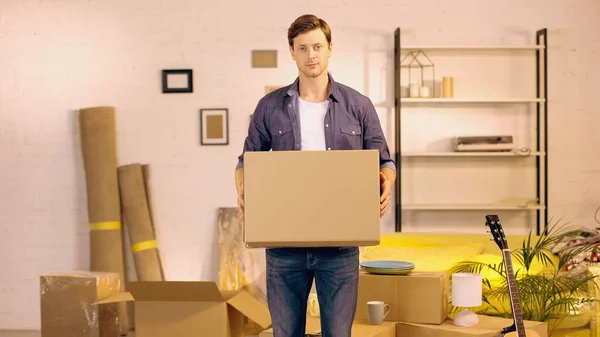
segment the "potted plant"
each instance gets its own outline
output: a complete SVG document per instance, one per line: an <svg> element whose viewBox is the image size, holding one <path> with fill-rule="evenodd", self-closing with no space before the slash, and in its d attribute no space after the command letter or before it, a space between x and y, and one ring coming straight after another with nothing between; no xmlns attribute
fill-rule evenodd
<svg viewBox="0 0 600 337"><path fill-rule="evenodd" d="M569 267L591 255L600 243L600 237L596 232L564 225L559 225L560 221L553 224L549 224L537 239L532 237L531 233L522 241L522 246L511 250L513 264L524 320L547 322L550 334L569 315L578 315L591 310L590 305L594 300L594 289L589 288L596 276L588 273L586 263L581 263L573 269ZM491 264L479 261L464 261L451 268L450 273L466 272L482 274L483 286L482 306L474 309L477 313L488 315L512 318L506 274L504 263L500 262ZM543 272L533 272L531 267L537 264L544 267ZM450 305L452 315L459 309ZM495 277L495 282L490 281Z"/></svg>

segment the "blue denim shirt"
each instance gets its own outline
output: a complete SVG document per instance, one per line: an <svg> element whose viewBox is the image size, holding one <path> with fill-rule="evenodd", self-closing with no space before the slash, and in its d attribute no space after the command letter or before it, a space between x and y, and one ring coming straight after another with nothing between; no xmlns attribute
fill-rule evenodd
<svg viewBox="0 0 600 337"><path fill-rule="evenodd" d="M324 121L325 139L327 150L348 150L375 149L379 150L380 167L395 170L395 163L391 158L389 149L373 104L369 98L355 90L340 83L335 82L329 73L330 91L328 96L329 106ZM299 90L298 92L299 77L293 83L286 87L280 88L264 96L258 103L254 112L243 147L243 152L238 158L236 169L243 168L243 154L247 151L280 151L301 150L301 134L298 107Z"/></svg>

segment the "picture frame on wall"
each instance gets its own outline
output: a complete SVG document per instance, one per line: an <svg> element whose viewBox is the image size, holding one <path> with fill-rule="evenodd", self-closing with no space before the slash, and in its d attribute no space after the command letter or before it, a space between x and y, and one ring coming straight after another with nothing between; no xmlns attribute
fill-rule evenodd
<svg viewBox="0 0 600 337"><path fill-rule="evenodd" d="M193 69L166 69L162 71L162 93L193 93Z"/></svg>
<svg viewBox="0 0 600 337"><path fill-rule="evenodd" d="M229 145L228 108L211 108L209 109L200 109L200 141L201 145Z"/></svg>

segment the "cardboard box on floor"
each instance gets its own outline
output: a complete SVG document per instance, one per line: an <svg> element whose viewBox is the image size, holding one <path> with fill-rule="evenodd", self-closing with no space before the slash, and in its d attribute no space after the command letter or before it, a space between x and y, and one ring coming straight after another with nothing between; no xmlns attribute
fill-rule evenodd
<svg viewBox="0 0 600 337"><path fill-rule="evenodd" d="M396 323L390 322L385 322L381 325L369 325L368 322L362 321L355 321L352 328L351 337L396 337ZM320 323L320 318L311 317L307 317L306 326L306 336L313 337L321 336L320 332L321 328ZM260 333L258 337L273 337L273 331L271 328Z"/></svg>
<svg viewBox="0 0 600 337"><path fill-rule="evenodd" d="M449 279L447 273L421 272L415 272L405 275L383 275L371 274L361 271L359 275L358 299L356 315L356 319L368 320L368 311L367 301L383 301L390 305L390 311L384 320L394 322L398 321L414 323L440 324L448 318Z"/></svg>
<svg viewBox="0 0 600 337"><path fill-rule="evenodd" d="M101 301L95 302L98 304L134 301L135 309L135 315L136 337L162 337L167 336L188 337L207 336L240 337L244 336L245 317L249 319L264 329L269 327L271 323L269 311L264 305L245 291L220 291L215 282L156 281L158 282L135 282L127 283L126 288L130 292L118 294Z"/></svg>
<svg viewBox="0 0 600 337"><path fill-rule="evenodd" d="M370 246L380 244L380 210L379 153L375 150L340 150L338 151L277 151L245 152L244 157L244 191L245 199L244 230L244 241L249 248L328 246Z"/></svg>
<svg viewBox="0 0 600 337"><path fill-rule="evenodd" d="M513 325L513 320L505 318L479 315L479 323L473 326L467 327L463 327L455 326L452 319L447 319L444 323L439 325L423 324L407 323L399 322L397 325L397 336L402 337L497 337L501 336L501 329ZM544 322L524 321L526 331L529 330L536 332L541 337L548 337L548 324Z"/></svg>
<svg viewBox="0 0 600 337"><path fill-rule="evenodd" d="M93 304L98 301L107 298L120 292L121 279L118 273L83 271L44 275L40 276L41 337L118 337L120 333L118 321L119 307L115 304L110 304L99 306Z"/></svg>

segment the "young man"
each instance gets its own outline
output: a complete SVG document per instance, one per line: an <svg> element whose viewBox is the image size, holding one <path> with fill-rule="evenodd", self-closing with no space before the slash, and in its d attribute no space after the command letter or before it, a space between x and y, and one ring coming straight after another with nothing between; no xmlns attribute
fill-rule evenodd
<svg viewBox="0 0 600 337"><path fill-rule="evenodd" d="M235 173L239 212L242 218L244 203L243 178L243 153L247 151L308 150L345 150L378 149L380 156L381 216L388 210L391 188L396 178L395 165L392 159L374 107L369 98L346 86L335 82L328 72L328 62L332 49L330 28L325 21L313 15L304 15L297 18L288 29L289 50L298 67L299 75L293 84L268 94L259 101L255 110ZM307 300L314 278L320 307L322 336L327 337L350 337L352 323L355 316L358 284L359 256L358 247L321 247L317 248L272 248L266 250L267 286L267 298L273 324L274 337L304 337Z"/></svg>

